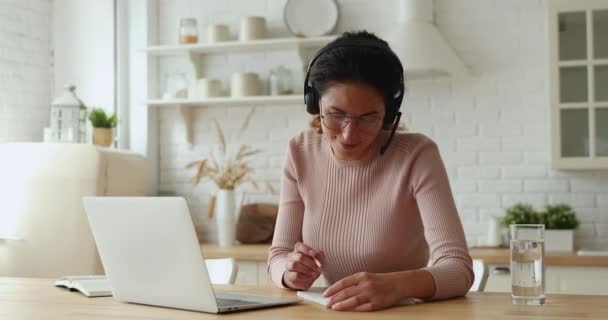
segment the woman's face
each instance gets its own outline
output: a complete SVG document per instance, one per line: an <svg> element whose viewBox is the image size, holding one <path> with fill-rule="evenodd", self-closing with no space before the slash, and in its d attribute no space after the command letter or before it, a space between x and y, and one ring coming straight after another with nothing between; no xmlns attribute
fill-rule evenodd
<svg viewBox="0 0 608 320"><path fill-rule="evenodd" d="M374 88L368 85L354 82L339 82L331 85L321 96L320 103L322 122L321 126L323 133L329 142L336 158L340 160L359 160L378 150L372 145L382 127L382 121L385 115L384 100L380 93Z"/></svg>

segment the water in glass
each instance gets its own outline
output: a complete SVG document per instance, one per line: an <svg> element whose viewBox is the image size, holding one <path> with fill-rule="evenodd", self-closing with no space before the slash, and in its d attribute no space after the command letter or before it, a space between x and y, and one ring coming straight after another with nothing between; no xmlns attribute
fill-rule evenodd
<svg viewBox="0 0 608 320"><path fill-rule="evenodd" d="M540 305L545 303L544 287L545 280L544 267L544 240L511 240L511 268L512 300L514 304Z"/></svg>

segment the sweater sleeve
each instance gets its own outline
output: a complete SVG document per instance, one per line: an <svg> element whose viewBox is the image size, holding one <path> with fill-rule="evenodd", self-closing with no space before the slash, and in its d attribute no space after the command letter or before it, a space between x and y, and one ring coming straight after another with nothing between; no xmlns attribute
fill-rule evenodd
<svg viewBox="0 0 608 320"><path fill-rule="evenodd" d="M268 259L268 273L273 283L280 288L288 289L283 284L282 280L285 269L286 255L292 251L296 243L302 241L302 229L304 210L304 204L298 187L296 171L293 162L293 153L297 151L296 143L292 139L288 152L286 161L282 172L279 207L272 244L269 250Z"/></svg>
<svg viewBox="0 0 608 320"><path fill-rule="evenodd" d="M424 234L430 250L429 264L425 269L431 273L435 282L435 295L432 299L437 300L460 296L464 296L470 288L474 279L472 268L472 261L469 254L463 229L454 201L445 167L436 144L432 140L421 144L419 152L412 166L412 175L413 191L420 213L424 229Z"/></svg>

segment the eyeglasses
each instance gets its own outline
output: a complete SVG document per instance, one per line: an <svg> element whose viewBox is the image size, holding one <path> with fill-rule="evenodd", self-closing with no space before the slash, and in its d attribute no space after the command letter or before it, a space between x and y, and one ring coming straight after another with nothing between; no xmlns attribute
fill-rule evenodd
<svg viewBox="0 0 608 320"><path fill-rule="evenodd" d="M352 120L356 120L358 127L363 130L368 131L375 129L380 120L379 118L373 115L364 115L357 117L351 117L344 113L340 112L328 112L321 116L322 122L328 129L333 130L339 130L345 128Z"/></svg>

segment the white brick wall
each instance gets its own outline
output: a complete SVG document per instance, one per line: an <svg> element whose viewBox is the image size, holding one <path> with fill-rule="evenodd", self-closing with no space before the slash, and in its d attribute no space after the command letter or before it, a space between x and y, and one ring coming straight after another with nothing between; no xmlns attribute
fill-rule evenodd
<svg viewBox="0 0 608 320"><path fill-rule="evenodd" d="M0 142L27 141L41 141L43 137L43 127L48 126L51 80L50 63L50 0L17 1L1 0L0 5Z"/></svg>
<svg viewBox="0 0 608 320"><path fill-rule="evenodd" d="M473 72L473 77L454 79L437 79L409 82L403 118L410 129L427 134L437 141L447 168L469 245L484 244L490 215L501 216L505 208L519 202L527 202L539 208L545 205L563 202L571 204L577 211L583 224L576 234L578 245L608 243L608 171L579 172L573 171L558 172L551 170L546 62L548 53L544 23L545 1L435 0L437 25ZM164 109L161 115L161 191L186 195L195 210L204 210L214 189L212 184L206 183L193 189L189 182L190 173L184 170L183 165L201 155L214 140L210 119L216 116L225 127L238 128L248 108L227 109L209 108L196 111L195 144L194 150L188 150L183 141L183 128L178 112ZM177 24L181 16L197 16L201 30L209 23L228 23L235 38L240 16L254 14L266 16L271 36L288 36L281 17L284 0L233 0L229 1L161 0L160 38L162 43L175 43ZM252 127L252 134L246 141L264 149L264 159L255 161L258 179L272 183L278 191L281 166L285 158L284 150L289 137L307 126L308 118L303 105L258 108ZM339 31L366 28L381 35L398 21L397 0L364 1L360 0L342 0ZM292 51L210 57L205 66L207 74L223 80L226 88L230 74L242 68L259 73L265 79L270 68L283 64L295 71L301 67ZM276 200L277 196L247 188L250 192L250 200ZM187 68L187 64L167 62L160 69L169 70ZM202 215L200 222L207 225L206 235L213 238L214 228ZM301 92L301 79L296 89Z"/></svg>

